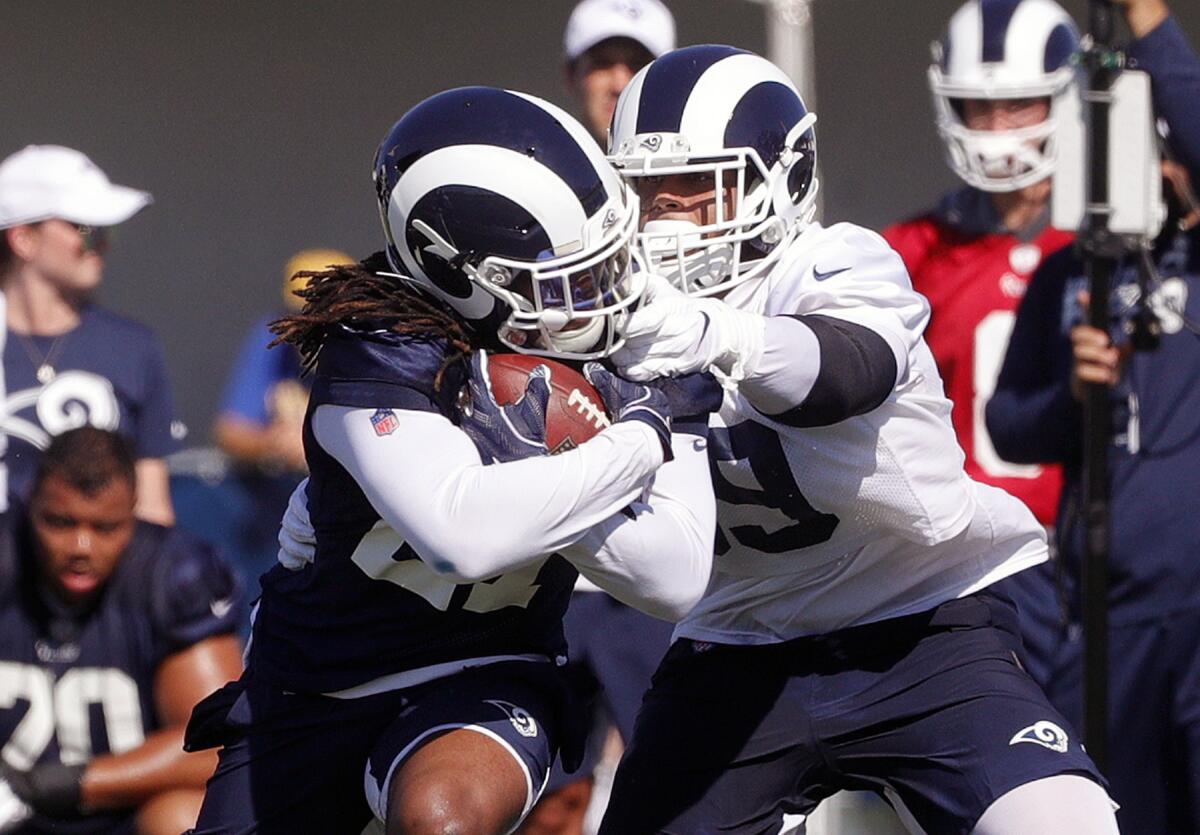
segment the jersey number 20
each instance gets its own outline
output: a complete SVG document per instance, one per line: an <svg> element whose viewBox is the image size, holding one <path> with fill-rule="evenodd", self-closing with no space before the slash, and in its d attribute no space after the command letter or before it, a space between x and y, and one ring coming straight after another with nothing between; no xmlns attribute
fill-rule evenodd
<svg viewBox="0 0 1200 835"><path fill-rule="evenodd" d="M0 752L7 764L24 771L34 766L56 734L61 762L66 765L82 765L92 758L92 736L89 720L90 706L99 704L103 716L109 751L119 753L136 747L143 742L144 734L140 700L137 685L130 676L120 669L87 667L69 669L57 680L52 672L37 666L12 662L0 662L0 709L13 709L19 700L28 702L29 707Z"/></svg>

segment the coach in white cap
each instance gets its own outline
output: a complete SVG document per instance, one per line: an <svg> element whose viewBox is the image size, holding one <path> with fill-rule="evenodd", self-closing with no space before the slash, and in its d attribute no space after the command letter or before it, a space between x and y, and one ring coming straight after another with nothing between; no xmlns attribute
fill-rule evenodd
<svg viewBox="0 0 1200 835"><path fill-rule="evenodd" d="M565 73L568 89L581 108L584 123L603 148L607 142L607 132L618 96L635 73L651 60L675 48L675 21L667 7L659 0L582 0L571 13L564 35Z"/></svg>
<svg viewBox="0 0 1200 835"><path fill-rule="evenodd" d="M102 170L80 151L56 145L29 145L0 162L0 278L7 301L3 370L7 388L3 427L8 475L14 495L23 496L33 478L38 458L52 436L85 423L124 434L137 451L137 512L143 519L168 524L173 520L165 456L177 446L170 428L175 414L159 343L147 327L95 305L90 297L102 278L110 228L129 219L152 201L149 193L112 183Z"/></svg>

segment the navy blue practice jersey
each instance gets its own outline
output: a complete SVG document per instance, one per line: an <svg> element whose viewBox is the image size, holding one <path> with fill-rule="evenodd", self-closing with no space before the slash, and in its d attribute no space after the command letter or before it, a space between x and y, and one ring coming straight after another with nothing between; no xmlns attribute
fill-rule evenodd
<svg viewBox="0 0 1200 835"><path fill-rule="evenodd" d="M238 590L232 573L208 546L180 531L140 522L132 541L99 598L87 611L71 611L38 586L33 554L25 530L5 531L0 549L0 742L4 760L21 771L40 763L84 764L99 754L125 752L141 745L147 735L159 728L154 699L154 675L165 658L207 638L235 632L238 619ZM33 821L28 830L80 833L119 831L122 816L113 814L66 822Z"/></svg>
<svg viewBox="0 0 1200 835"><path fill-rule="evenodd" d="M453 350L445 340L397 334L389 330L363 331L344 329L331 335L322 348L315 374L303 438L310 471L306 504L316 541L315 558L298 571L278 565L262 576L262 594L251 645L250 671L289 691L328 694L429 665L493 655L534 654L555 658L565 652L561 623L577 570L558 555L480 583L456 584L437 574L377 513L351 475L317 443L311 428L312 413L323 404L378 409L376 431L392 432L393 410L427 411L455 420L454 404L468 373L467 362L447 362Z"/></svg>

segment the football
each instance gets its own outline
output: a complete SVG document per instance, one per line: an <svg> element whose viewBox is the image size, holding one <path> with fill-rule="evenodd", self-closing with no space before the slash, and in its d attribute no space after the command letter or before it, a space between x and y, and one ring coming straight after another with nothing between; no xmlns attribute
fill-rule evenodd
<svg viewBox="0 0 1200 835"><path fill-rule="evenodd" d="M575 448L611 424L599 394L580 372L562 363L543 357L512 353L488 355L488 371L493 395L499 405L510 405L518 401L524 393L531 373L536 366L544 366L550 370L550 392L546 417L546 443L552 455Z"/></svg>

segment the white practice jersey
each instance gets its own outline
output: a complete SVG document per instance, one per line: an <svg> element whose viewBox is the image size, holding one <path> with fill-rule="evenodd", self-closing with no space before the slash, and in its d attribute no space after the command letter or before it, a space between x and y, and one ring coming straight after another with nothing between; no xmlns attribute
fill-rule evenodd
<svg viewBox="0 0 1200 835"><path fill-rule="evenodd" d="M1023 504L1003 491L974 482L965 473L940 375L921 335L929 316L927 301L913 290L902 261L877 234L846 223L825 228L815 224L806 229L767 276L734 287L725 301L740 310L771 317L815 313L865 326L884 338L897 358L898 381L890 396L876 409L825 427L799 428L768 419L735 390L728 391L721 411L711 422L710 448L718 507L717 557L706 595L677 628L676 636L724 643L757 644L775 642L918 612L975 591L1048 558L1043 529Z"/></svg>

